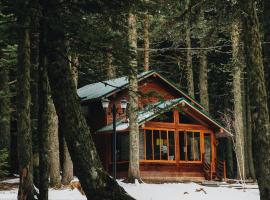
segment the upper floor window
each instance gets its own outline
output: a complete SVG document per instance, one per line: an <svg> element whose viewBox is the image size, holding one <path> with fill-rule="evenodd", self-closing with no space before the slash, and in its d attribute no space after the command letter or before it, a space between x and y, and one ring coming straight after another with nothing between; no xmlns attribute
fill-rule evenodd
<svg viewBox="0 0 270 200"><path fill-rule="evenodd" d="M179 123L186 124L200 124L197 120L188 115L182 111L179 111Z"/></svg>
<svg viewBox="0 0 270 200"><path fill-rule="evenodd" d="M173 123L174 121L174 116L173 111L167 111L169 112L165 112L161 114L150 121L157 122L166 122Z"/></svg>

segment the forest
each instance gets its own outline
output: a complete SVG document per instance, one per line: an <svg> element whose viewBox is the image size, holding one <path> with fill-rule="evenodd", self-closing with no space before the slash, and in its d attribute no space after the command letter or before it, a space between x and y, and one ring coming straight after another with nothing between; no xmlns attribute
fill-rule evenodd
<svg viewBox="0 0 270 200"><path fill-rule="evenodd" d="M145 126L138 123L141 99L146 94L141 94L140 78L142 73L156 72L166 78L176 90L185 93L188 100L180 105L191 105L192 109L201 114L207 113L225 129L232 136L218 139L213 144L216 150L213 154L224 164L223 174L229 180L238 182L242 184L251 183L258 185L258 199L270 200L270 51L270 0L264 0L133 0L129 1L119 0L12 0L0 0L0 193L0 198L11 200L1 194L8 185L2 182L15 176L19 178L16 188L16 200L55 199L49 195L50 188L59 189L74 187L81 191L88 200L105 200L114 199L121 200L138 199L131 193L126 191L119 179L112 177L108 169L116 163L117 155L113 150L111 165L106 169L95 138L96 127L100 124L100 120L92 125L89 121L100 118L99 113L86 116L83 108L84 104L79 92L86 84L102 83L105 87L114 87L121 92L122 88L111 85L110 80L125 76L127 80L127 111L129 131L129 149L126 183L138 184L144 183L140 153L140 130ZM168 152L168 161L173 158L177 163L181 155L171 157ZM114 119L112 125L115 135L117 130ZM206 140L203 131L199 135L202 141ZM89 103L88 110L94 109L95 104ZM95 93L102 92L102 88L98 88ZM112 145L116 144L116 139L112 139ZM169 139L169 131L167 130L167 142ZM180 151L178 146L172 151ZM74 177L78 179L73 186ZM121 117L122 110L116 117ZM200 151L201 158L205 153ZM160 143L160 152L163 151Z"/></svg>

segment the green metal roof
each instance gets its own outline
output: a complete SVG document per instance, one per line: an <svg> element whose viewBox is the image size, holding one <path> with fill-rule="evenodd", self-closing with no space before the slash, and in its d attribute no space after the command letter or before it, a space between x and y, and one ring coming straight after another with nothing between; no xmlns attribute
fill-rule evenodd
<svg viewBox="0 0 270 200"><path fill-rule="evenodd" d="M80 97L82 101L97 99L104 98L102 97L107 97L123 89L128 87L128 76L118 78L114 79L100 82L87 85L78 89L77 92L78 96ZM138 80L140 81L154 74L156 75L174 89L187 99L191 101L195 104L200 108L205 109L202 105L193 98L184 92L175 85L155 71L154 70L150 70L150 71L143 72L138 75Z"/></svg>
<svg viewBox="0 0 270 200"><path fill-rule="evenodd" d="M165 101L163 101L150 105L142 110L138 112L138 124L141 125L148 121L165 112L169 110L183 102L191 108L198 112L201 115L212 122L216 126L224 130L225 136L232 136L232 134L227 130L218 122L209 115L209 114L190 103L189 101L184 98L178 98L176 99L172 99ZM127 118L127 120L121 119L116 122L116 130L119 131L127 130L129 127L129 123ZM113 131L113 124L110 124L98 130L97 132L109 132Z"/></svg>
<svg viewBox="0 0 270 200"><path fill-rule="evenodd" d="M128 78L129 77L125 76L123 77L122 77L110 80L100 82L87 85L80 88L77 91L78 96L82 99L82 101L93 99L98 99L103 97L108 96L112 93L119 91L128 86ZM139 80L149 76L156 72L153 71L149 71L138 74L138 78Z"/></svg>

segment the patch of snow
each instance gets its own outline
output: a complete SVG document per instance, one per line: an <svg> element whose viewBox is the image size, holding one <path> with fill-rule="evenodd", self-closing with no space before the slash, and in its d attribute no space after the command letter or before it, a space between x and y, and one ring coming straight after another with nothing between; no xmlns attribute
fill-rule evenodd
<svg viewBox="0 0 270 200"><path fill-rule="evenodd" d="M87 200L86 196L81 195L81 194L78 190L74 190L68 189L58 190L50 189L49 192L49 200ZM4 191L0 191L0 199L3 200L17 200L17 195L18 189L13 189L15 190Z"/></svg>
<svg viewBox="0 0 270 200"><path fill-rule="evenodd" d="M216 187L208 187L204 186L194 183L175 183L153 184L148 184L144 183L138 184L129 184L118 181L118 182L126 191L128 193L133 197L138 200L180 200L178 199L185 200L229 200L227 199L234 200L259 200L259 189L251 189L253 190L246 189L245 192L242 190L232 188Z"/></svg>
<svg viewBox="0 0 270 200"><path fill-rule="evenodd" d="M13 179L9 179L1 181L0 182L1 183L9 183L10 184L19 183L19 178L11 178Z"/></svg>
<svg viewBox="0 0 270 200"><path fill-rule="evenodd" d="M154 184L140 183L136 180L134 184L124 183L123 180L116 180L126 191L128 193L136 199L139 200L204 200L256 200L260 200L259 191L256 187L258 186L254 184L248 184L245 190L237 189L242 185L238 184L227 184L227 187L224 188L225 184L220 184L220 187L210 187L204 186L194 183L174 183ZM86 200L86 197L82 195L78 190L64 189L54 190L56 189L49 189L49 200ZM0 200L17 200L17 195L18 189L14 189L7 191L0 191ZM11 179L4 181L14 183L16 179Z"/></svg>

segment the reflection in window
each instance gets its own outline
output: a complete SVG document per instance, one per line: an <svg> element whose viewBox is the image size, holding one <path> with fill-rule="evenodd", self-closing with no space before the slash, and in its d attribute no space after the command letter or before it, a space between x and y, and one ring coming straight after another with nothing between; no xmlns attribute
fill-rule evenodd
<svg viewBox="0 0 270 200"><path fill-rule="evenodd" d="M188 124L200 124L199 122L194 119L193 118L182 111L179 111L179 123Z"/></svg>
<svg viewBox="0 0 270 200"><path fill-rule="evenodd" d="M156 130L146 130L145 133L145 138L146 160L175 160L175 150L174 135L174 131Z"/></svg>
<svg viewBox="0 0 270 200"><path fill-rule="evenodd" d="M145 140L144 135L144 130L140 129L139 132L139 154L140 160L143 160L145 155L144 142L144 138Z"/></svg>
<svg viewBox="0 0 270 200"><path fill-rule="evenodd" d="M185 142L186 144L185 139L186 134L183 132L179 132L179 142L180 148L179 146L180 152L180 160L184 160L183 161L186 159L185 156L185 147L186 149Z"/></svg>
<svg viewBox="0 0 270 200"><path fill-rule="evenodd" d="M180 154L180 160L185 161L197 161L201 160L200 139L200 133L198 132L179 132L179 142L180 148L179 146Z"/></svg>
<svg viewBox="0 0 270 200"><path fill-rule="evenodd" d="M155 130L154 129L153 134L154 150L154 160L160 160L160 149L161 143L159 131Z"/></svg>
<svg viewBox="0 0 270 200"><path fill-rule="evenodd" d="M193 160L200 160L200 154L201 156L200 147L200 133L198 132L194 132L193 134L194 138L193 142L194 141L193 145L194 151L194 155Z"/></svg>
<svg viewBox="0 0 270 200"><path fill-rule="evenodd" d="M162 131L160 132L161 136L160 142L161 148L161 159L164 160L168 160L168 145L167 141L168 143L167 136L167 131Z"/></svg>
<svg viewBox="0 0 270 200"><path fill-rule="evenodd" d="M186 147L187 145L186 149L187 147L187 160L191 161L194 160L193 153L193 144L192 146L193 140L193 136L192 132L187 132L187 142Z"/></svg>
<svg viewBox="0 0 270 200"><path fill-rule="evenodd" d="M206 162L211 163L212 156L212 152L211 139L211 135L209 133L205 133L204 136L204 147L205 151L204 154L204 158Z"/></svg>
<svg viewBox="0 0 270 200"><path fill-rule="evenodd" d="M146 158L147 160L151 160L153 159L152 154L153 156L152 147L152 130L146 130L145 133L146 137L145 135L146 141Z"/></svg>
<svg viewBox="0 0 270 200"><path fill-rule="evenodd" d="M174 131L168 131L169 141L169 160L175 160L175 146L174 142L175 144L174 139Z"/></svg>
<svg viewBox="0 0 270 200"><path fill-rule="evenodd" d="M118 134L117 137L117 161L128 161L129 159L129 135L127 134Z"/></svg>
<svg viewBox="0 0 270 200"><path fill-rule="evenodd" d="M172 122L170 123L174 122L173 111L171 111L163 113L151 120L151 121L158 122Z"/></svg>

